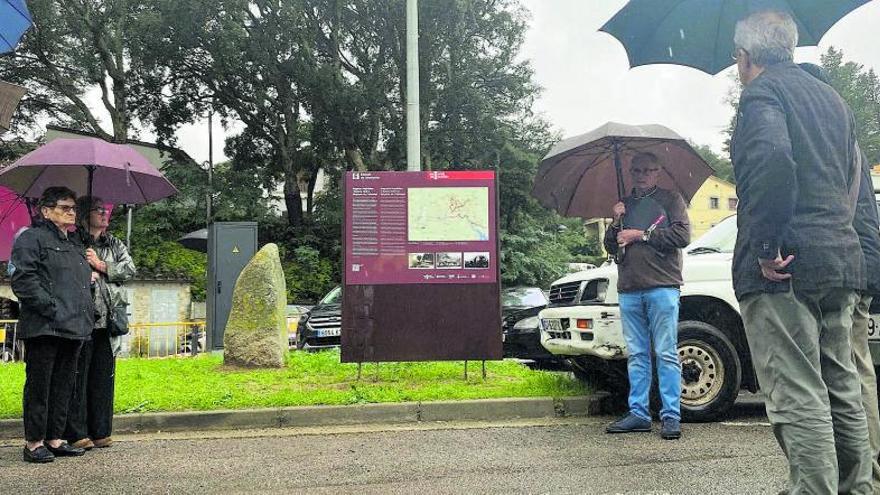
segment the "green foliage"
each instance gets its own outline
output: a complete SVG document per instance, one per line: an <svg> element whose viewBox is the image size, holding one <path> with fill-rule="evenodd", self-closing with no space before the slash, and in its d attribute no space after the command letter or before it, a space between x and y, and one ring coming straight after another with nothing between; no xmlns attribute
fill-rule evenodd
<svg viewBox="0 0 880 495"><path fill-rule="evenodd" d="M832 85L846 101L854 113L859 144L871 164L880 164L880 79L873 69L866 69L863 65L852 61L844 62L843 51L830 47L826 53L821 56L822 65L826 72Z"/></svg>
<svg viewBox="0 0 880 495"><path fill-rule="evenodd" d="M117 363L116 374L115 413L232 409L318 405L339 405L369 403L475 399L509 397L561 397L586 394L588 390L577 380L563 374L531 370L513 361L490 361L486 362L487 378L483 380L480 373L471 373L467 381L462 378L463 363L458 362L387 363L365 365L361 381L357 380L357 364L340 364L338 350L317 353L293 352L287 355L286 368L278 370L230 371L222 368L222 356L204 355L194 358L166 359L120 359ZM21 417L24 365L16 363L0 366L0 418Z"/></svg>
<svg viewBox="0 0 880 495"><path fill-rule="evenodd" d="M715 172L716 176L731 183L735 183L735 178L733 172L733 167L731 161L727 158L721 156L714 152L709 146L703 145L696 145L692 143L692 145L695 150L712 168Z"/></svg>
<svg viewBox="0 0 880 495"><path fill-rule="evenodd" d="M187 249L173 241L164 241L152 246L144 246L132 250L132 257L139 271L160 276L176 276L183 277L191 281L192 297L194 301L205 301L206 295L207 257L204 253Z"/></svg>
<svg viewBox="0 0 880 495"><path fill-rule="evenodd" d="M316 302L337 284L336 272L335 268L329 259L322 257L319 251L311 247L303 245L296 248L293 252L291 257L283 264L288 294L288 300L298 302Z"/></svg>

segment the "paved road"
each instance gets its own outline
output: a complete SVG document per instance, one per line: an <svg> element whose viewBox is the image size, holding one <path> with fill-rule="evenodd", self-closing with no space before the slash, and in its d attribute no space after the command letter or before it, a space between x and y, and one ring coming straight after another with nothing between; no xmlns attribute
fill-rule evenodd
<svg viewBox="0 0 880 495"><path fill-rule="evenodd" d="M210 439L191 435L155 435L121 438L113 448L41 466L20 462L20 445L0 445L0 493L239 493L256 492L315 493L432 493L721 494L777 493L785 485L786 465L766 424L761 405L753 402L739 405L730 421L717 424L686 425L682 441L662 441L656 433L612 437L601 432L607 418L556 419L488 424L437 424L356 428L245 431L214 433Z"/></svg>

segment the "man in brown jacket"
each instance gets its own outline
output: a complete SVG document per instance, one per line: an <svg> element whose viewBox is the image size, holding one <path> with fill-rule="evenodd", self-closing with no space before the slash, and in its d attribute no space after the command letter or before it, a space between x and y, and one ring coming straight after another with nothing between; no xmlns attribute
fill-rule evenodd
<svg viewBox="0 0 880 495"><path fill-rule="evenodd" d="M690 242L690 231L685 202L679 194L656 187L662 167L658 157L651 153L639 153L632 157L630 171L634 187L631 194L613 207L615 222L605 235L605 249L618 258L618 289L622 323L628 352L628 371L630 386L628 415L606 427L607 434L651 431L651 419L648 407L649 390L652 382L651 349L655 354L661 400L661 438L676 439L680 437L681 368L677 352L677 331L680 289L682 282L682 249Z"/></svg>

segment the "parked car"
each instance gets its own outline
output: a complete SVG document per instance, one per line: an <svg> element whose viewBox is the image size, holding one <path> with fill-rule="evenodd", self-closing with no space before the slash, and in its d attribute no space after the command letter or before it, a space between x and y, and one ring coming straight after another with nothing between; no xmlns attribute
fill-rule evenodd
<svg viewBox="0 0 880 495"><path fill-rule="evenodd" d="M517 358L531 361L531 366L538 368L548 368L557 369L565 366L564 360L548 352L540 343L540 321L538 317L539 312L547 306L549 300L546 293L538 287L516 287L503 290L501 295L502 311L502 330L503 354L505 358Z"/></svg>
<svg viewBox="0 0 880 495"><path fill-rule="evenodd" d="M714 227L684 250L678 352L682 367L682 387L681 406L683 419L690 421L709 421L724 415L734 402L741 388L755 393L759 388L731 279L732 254L737 233L735 216L730 216ZM566 276L552 283L548 308L540 312L542 345L552 354L568 359L578 377L595 385L610 387L616 392L625 393L627 350L622 333L617 288L617 267L612 264ZM870 347L876 364L880 356L880 335L874 328L880 328L880 318L876 306L871 308Z"/></svg>
<svg viewBox="0 0 880 495"><path fill-rule="evenodd" d="M301 316L297 325L297 333L296 348L302 350L316 350L337 347L341 345L341 327L342 315L341 311L342 293L342 287L335 287L312 308Z"/></svg>

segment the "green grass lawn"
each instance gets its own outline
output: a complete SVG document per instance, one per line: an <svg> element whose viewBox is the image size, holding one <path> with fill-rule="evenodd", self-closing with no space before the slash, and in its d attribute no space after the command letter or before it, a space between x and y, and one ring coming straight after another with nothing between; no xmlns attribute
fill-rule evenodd
<svg viewBox="0 0 880 495"><path fill-rule="evenodd" d="M227 370L222 367L222 356L206 355L194 358L144 359L120 359L117 363L117 374L115 408L117 413L226 409L312 405L341 404L544 396L559 397L583 394L588 392L581 383L565 374L533 371L513 361L487 362L487 379L481 377L480 362L469 362L468 381L463 380L463 362L381 363L377 368L375 364L364 364L361 379L357 381L357 364L340 364L338 350L314 353L293 352L288 355L287 368L278 370ZM21 397L24 380L24 366L17 363L0 365L0 418L20 417L22 405Z"/></svg>

